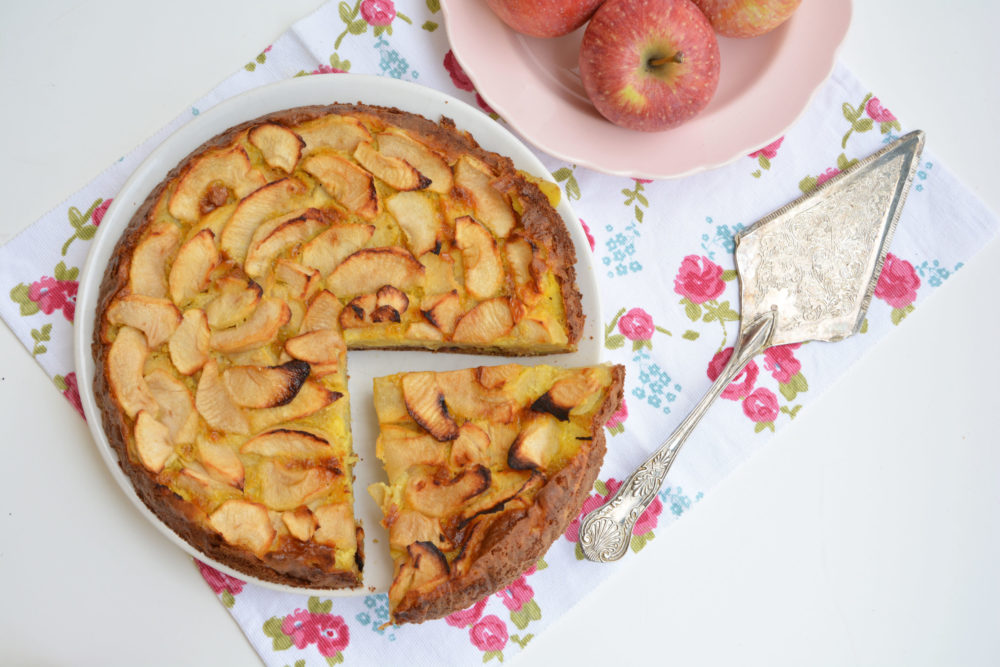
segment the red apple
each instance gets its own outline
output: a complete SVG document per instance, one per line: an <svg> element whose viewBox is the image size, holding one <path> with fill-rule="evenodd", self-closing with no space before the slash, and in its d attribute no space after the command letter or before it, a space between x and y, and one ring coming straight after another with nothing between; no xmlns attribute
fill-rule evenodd
<svg viewBox="0 0 1000 667"><path fill-rule="evenodd" d="M556 37L568 34L586 23L604 0L487 0L488 5L509 27L522 34L537 37Z"/></svg>
<svg viewBox="0 0 1000 667"><path fill-rule="evenodd" d="M772 30L787 20L800 5L801 0L694 0L695 4L704 12L718 34L728 37L743 38L756 37Z"/></svg>
<svg viewBox="0 0 1000 667"><path fill-rule="evenodd" d="M580 72L585 91L599 113L615 124L635 130L656 131L677 126L694 116L708 104L718 85L720 66L719 48L713 29L706 17L690 0L607 0L593 16L585 31L580 52Z"/></svg>

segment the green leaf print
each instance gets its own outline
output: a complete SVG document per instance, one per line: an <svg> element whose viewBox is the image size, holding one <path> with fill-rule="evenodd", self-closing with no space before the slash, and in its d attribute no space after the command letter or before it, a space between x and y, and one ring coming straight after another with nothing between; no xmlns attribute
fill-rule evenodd
<svg viewBox="0 0 1000 667"><path fill-rule="evenodd" d="M435 13L439 12L441 8L439 0L426 0L426 5L428 9L431 13Z"/></svg>
<svg viewBox="0 0 1000 667"><path fill-rule="evenodd" d="M612 350L619 349L624 346L625 342L625 337L621 334L615 334L607 337L606 336L605 345L607 348Z"/></svg>
<svg viewBox="0 0 1000 667"><path fill-rule="evenodd" d="M9 293L11 300L20 305L19 311L21 316L29 316L38 313L40 310L39 306L29 298L30 287L23 283L19 283Z"/></svg>
<svg viewBox="0 0 1000 667"><path fill-rule="evenodd" d="M779 392L789 401L794 400L798 393L804 392L808 391L808 384L805 377L800 372L790 378L788 383L779 384Z"/></svg>
<svg viewBox="0 0 1000 667"><path fill-rule="evenodd" d="M516 634L511 635L510 639L520 646L523 649L531 640L534 636L533 634L529 633L522 638L520 635Z"/></svg>
<svg viewBox="0 0 1000 667"><path fill-rule="evenodd" d="M319 597L311 596L308 600L307 606L309 611L314 614L328 614L332 609L332 600L320 601Z"/></svg>
<svg viewBox="0 0 1000 667"><path fill-rule="evenodd" d="M904 318L910 313L913 312L914 308L913 304L909 304L903 308L894 308L890 315L890 319L894 325L899 325Z"/></svg>
<svg viewBox="0 0 1000 667"><path fill-rule="evenodd" d="M70 207L67 212L67 216L71 225L75 230L73 235L63 244L61 254L65 256L70 246L75 239L87 240L91 239L95 234L97 229L96 225L89 224L93 213L104 200L98 197L90 206L86 212L82 213L75 207Z"/></svg>
<svg viewBox="0 0 1000 667"><path fill-rule="evenodd" d="M432 32L436 30L440 25L436 23L431 21L425 21L421 26L425 31Z"/></svg>
<svg viewBox="0 0 1000 667"><path fill-rule="evenodd" d="M79 269L76 267L67 267L64 262L60 261L54 268L54 276L57 281L71 281L76 279L79 274Z"/></svg>
<svg viewBox="0 0 1000 667"><path fill-rule="evenodd" d="M850 122L851 127L843 137L842 142L842 148L846 148L849 137L855 132L866 132L871 130L873 126L872 119L862 117L866 106L869 100L873 97L873 93L868 93L856 108L845 102L842 107L844 117Z"/></svg>
<svg viewBox="0 0 1000 667"><path fill-rule="evenodd" d="M689 329L682 334L682 339L693 341L699 339L700 333L696 331Z"/></svg>
<svg viewBox="0 0 1000 667"><path fill-rule="evenodd" d="M265 635L272 638L272 649L276 651L285 650L289 648L293 645L292 639L281 630L283 619L279 617L272 617L263 624L262 629Z"/></svg>
<svg viewBox="0 0 1000 667"><path fill-rule="evenodd" d="M342 652L338 651L335 655L331 656L324 656L328 665L332 665L341 664L345 661Z"/></svg>
<svg viewBox="0 0 1000 667"><path fill-rule="evenodd" d="M566 194L568 200L578 200L582 197L579 185L575 177L573 170L567 167L562 167L551 173L554 179L558 183L565 181L564 187Z"/></svg>
<svg viewBox="0 0 1000 667"><path fill-rule="evenodd" d="M511 611L510 616L512 622L516 625L519 630L524 630L531 621L541 620L541 611L539 606L533 598L524 603L519 611Z"/></svg>
<svg viewBox="0 0 1000 667"><path fill-rule="evenodd" d="M775 429L773 421L769 421L767 422L757 422L754 429L755 433L759 433L769 428L774 433Z"/></svg>
<svg viewBox="0 0 1000 667"><path fill-rule="evenodd" d="M739 276L736 270L724 270L721 275L721 280L726 282L734 280Z"/></svg>
<svg viewBox="0 0 1000 667"><path fill-rule="evenodd" d="M230 591L224 590L221 596L221 600L226 608L232 608L235 604L235 598Z"/></svg>
<svg viewBox="0 0 1000 667"><path fill-rule="evenodd" d="M608 490L606 485L603 481L598 479L594 483L594 488L598 494L604 496L608 495Z"/></svg>
<svg viewBox="0 0 1000 667"><path fill-rule="evenodd" d="M686 315L691 321L696 322L702 317L702 311L700 306L696 304L686 297L681 299L679 303L684 306Z"/></svg>
<svg viewBox="0 0 1000 667"><path fill-rule="evenodd" d="M500 651L486 651L483 655L483 662L484 664L494 659L498 659L502 664L503 660L503 653Z"/></svg>

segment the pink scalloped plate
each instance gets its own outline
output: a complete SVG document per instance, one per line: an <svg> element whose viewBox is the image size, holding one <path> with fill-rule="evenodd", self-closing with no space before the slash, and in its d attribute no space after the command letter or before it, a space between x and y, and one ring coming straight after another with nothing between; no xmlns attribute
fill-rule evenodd
<svg viewBox="0 0 1000 667"><path fill-rule="evenodd" d="M674 178L725 164L775 141L799 116L833 69L837 51L848 30L851 16L851 0L815 0L803 2L792 18L771 33L752 39L720 39L721 78L714 98L700 114L678 128L652 134L619 128L599 115L588 100L579 78L578 53L584 29L555 39L532 38L514 32L501 22L482 0L440 0L452 50L486 102L529 143L559 159L607 173L638 178Z"/></svg>

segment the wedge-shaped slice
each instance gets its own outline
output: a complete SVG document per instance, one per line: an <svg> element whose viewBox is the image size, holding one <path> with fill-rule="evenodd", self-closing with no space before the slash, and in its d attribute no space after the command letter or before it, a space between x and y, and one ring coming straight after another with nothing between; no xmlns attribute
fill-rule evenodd
<svg viewBox="0 0 1000 667"><path fill-rule="evenodd" d="M223 503L209 518L209 524L222 535L225 540L231 544L245 548L258 556L263 556L270 546L276 534L271 522L267 507L263 505L245 500L231 499Z"/></svg>
<svg viewBox="0 0 1000 667"><path fill-rule="evenodd" d="M450 192L453 182L452 171L448 165L442 157L423 144L399 132L385 132L378 135L378 149L383 155L404 160L432 182L426 188L441 195Z"/></svg>
<svg viewBox="0 0 1000 667"><path fill-rule="evenodd" d="M322 437L309 432L298 430L278 429L263 433L249 440L241 446L240 451L245 454L253 454L264 457L273 458L300 459L317 459L328 458L334 454L334 450L328 441Z"/></svg>
<svg viewBox="0 0 1000 667"><path fill-rule="evenodd" d="M408 412L415 421L436 439L440 441L453 440L458 437L458 426L449 412L435 374L431 372L418 372L404 375L401 382L402 395Z"/></svg>
<svg viewBox="0 0 1000 667"><path fill-rule="evenodd" d="M304 244L327 226L319 217L318 213L307 212L300 216L284 222L272 230L261 239L256 232L251 242L244 265L244 269L251 278L259 278L268 270L277 256L294 246ZM264 229L263 225L258 231Z"/></svg>
<svg viewBox="0 0 1000 667"><path fill-rule="evenodd" d="M185 375L191 375L201 369L208 359L211 333L206 317L205 312L199 309L190 309L184 312L181 323L169 340L168 348L171 361L178 371Z"/></svg>
<svg viewBox="0 0 1000 667"><path fill-rule="evenodd" d="M245 323L231 328L213 332L210 341L210 347L223 353L232 353L246 351L260 346L274 338L282 326L287 323L291 315L289 307L286 303L278 299L270 297L264 297L251 316Z"/></svg>
<svg viewBox="0 0 1000 667"><path fill-rule="evenodd" d="M297 420L314 414L322 410L336 401L344 394L329 389L308 379L302 386L294 399L286 405L270 408L251 410L249 416L251 430L256 433L261 432L276 425Z"/></svg>
<svg viewBox="0 0 1000 667"><path fill-rule="evenodd" d="M164 299L168 294L166 262L179 246L181 239L180 228L174 224L167 222L155 225L138 243L133 253L129 267L129 289L132 294Z"/></svg>
<svg viewBox="0 0 1000 667"><path fill-rule="evenodd" d="M197 433L199 422L193 395L183 382L164 369L157 368L145 376L146 382L151 394L159 406L159 420L167 427L171 443L184 444L193 442Z"/></svg>
<svg viewBox="0 0 1000 667"><path fill-rule="evenodd" d="M222 192L227 199L230 189L238 200L246 196L266 183L265 177L253 168L244 148L240 144L224 150L209 152L195 158L181 176L176 187L169 200L168 209L172 216L185 222L193 222L213 208L224 203L207 206L205 200L206 194L214 185L225 188Z"/></svg>
<svg viewBox="0 0 1000 667"><path fill-rule="evenodd" d="M330 292L322 289L311 301L304 316L300 329L301 333L307 333L323 329L336 329L339 317L343 307L339 300Z"/></svg>
<svg viewBox="0 0 1000 667"><path fill-rule="evenodd" d="M347 257L365 246L374 233L376 227L366 224L345 224L332 225L326 230L304 245L302 249L301 260L304 264L318 270L323 277L327 276Z"/></svg>
<svg viewBox="0 0 1000 667"><path fill-rule="evenodd" d="M341 356L347 349L340 332L332 329L322 329L307 333L288 339L285 344L285 351L292 357L307 363L312 369L312 376L317 377L338 371Z"/></svg>
<svg viewBox="0 0 1000 667"><path fill-rule="evenodd" d="M407 246L415 257L419 257L425 253L440 250L443 234L443 218L438 204L433 195L421 192L399 192L386 199L386 208L396 220L405 234Z"/></svg>
<svg viewBox="0 0 1000 667"><path fill-rule="evenodd" d="M491 343L507 334L514 326L513 316L508 300L504 298L495 298L481 303L462 316L456 324L452 339L457 342L487 344Z"/></svg>
<svg viewBox="0 0 1000 667"><path fill-rule="evenodd" d="M464 216L456 220L455 241L462 254L465 279L465 287L468 294L478 299L487 299L498 295L506 279L502 260L495 240L490 232L482 225L470 216Z"/></svg>
<svg viewBox="0 0 1000 667"><path fill-rule="evenodd" d="M330 467L312 467L304 468L296 463L281 463L274 461L264 461L256 467L252 484L249 479L246 490L249 497L262 503L270 509L280 511L293 510L321 497L343 473Z"/></svg>
<svg viewBox="0 0 1000 667"><path fill-rule="evenodd" d="M298 133L305 142L304 154L322 148L330 148L348 153L352 153L360 142L371 140L371 135L367 128L358 120L347 116L335 115L328 115L321 118L304 124L298 128Z"/></svg>
<svg viewBox="0 0 1000 667"><path fill-rule="evenodd" d="M221 329L232 327L244 321L254 312L263 295L263 290L259 284L243 275L234 273L225 276L216 281L218 295L206 304L204 311L209 325L214 328Z"/></svg>
<svg viewBox="0 0 1000 667"><path fill-rule="evenodd" d="M137 416L135 424L134 433L136 452L140 461L144 467L152 472L157 473L163 469L168 459L173 455L174 451L168 427L159 421L145 410L141 410Z"/></svg>
<svg viewBox="0 0 1000 667"><path fill-rule="evenodd" d="M145 337L140 331L124 325L119 330L107 354L105 371L113 395L128 416L133 419L141 410L146 410L154 417L158 412L158 406L147 385L143 375L143 370L148 354L148 349Z"/></svg>
<svg viewBox="0 0 1000 667"><path fill-rule="evenodd" d="M168 277L168 282L170 297L176 304L181 305L204 289L208 283L211 271L219 264L221 257L215 242L215 234L209 229L203 229L182 244L171 266Z"/></svg>
<svg viewBox="0 0 1000 667"><path fill-rule="evenodd" d="M302 168L316 178L325 191L350 211L367 219L373 219L379 212L378 198L372 175L348 160L332 153L320 153L311 155L303 160Z"/></svg>
<svg viewBox="0 0 1000 667"><path fill-rule="evenodd" d="M247 408L265 408L285 405L293 400L310 373L309 364L303 361L294 360L278 366L269 367L255 366L233 366L223 372L224 382L235 404Z"/></svg>
<svg viewBox="0 0 1000 667"><path fill-rule="evenodd" d="M475 217L489 229L498 238L505 239L517 223L514 212L506 196L493 187L492 182L494 177L489 167L471 156L463 155L455 165L455 183L469 192L474 202Z"/></svg>
<svg viewBox="0 0 1000 667"><path fill-rule="evenodd" d="M458 513L464 504L472 498L486 491L490 487L491 474L489 469L477 465L465 469L452 479L442 480L439 475L432 472L409 477L404 490L404 498L408 507L432 518L440 518Z"/></svg>
<svg viewBox="0 0 1000 667"><path fill-rule="evenodd" d="M425 298L421 305L421 311L426 319L443 333L449 335L453 333L458 320L463 313L461 299L457 291L452 291L447 293Z"/></svg>
<svg viewBox="0 0 1000 667"><path fill-rule="evenodd" d="M388 156L377 151L371 142L366 142L358 145L353 155L360 165L391 187L400 191L420 190L430 185L431 181L404 159Z"/></svg>
<svg viewBox="0 0 1000 667"><path fill-rule="evenodd" d="M358 537L351 506L345 503L331 503L317 507L314 512L317 523L317 527L312 539L317 543L350 551L357 550Z"/></svg>
<svg viewBox="0 0 1000 667"><path fill-rule="evenodd" d="M217 362L213 359L209 359L202 369L195 396L196 409L212 428L222 431L240 434L249 434L250 428L246 416L232 398L219 371Z"/></svg>
<svg viewBox="0 0 1000 667"><path fill-rule="evenodd" d="M198 456L205 468L211 476L229 486L242 488L244 480L245 472L243 464L235 450L227 444L213 441L210 437L200 437L197 442Z"/></svg>
<svg viewBox="0 0 1000 667"><path fill-rule="evenodd" d="M302 181L289 177L267 184L240 201L232 216L226 224L219 237L220 248L227 257L238 262L244 262L254 234L260 225L279 214L294 211L301 208L309 189Z"/></svg>
<svg viewBox="0 0 1000 667"><path fill-rule="evenodd" d="M109 323L115 325L126 325L142 331L146 338L146 343L150 349L155 349L168 340L181 323L182 317L180 312L169 300L137 295L127 295L113 303L106 311L106 317Z"/></svg>
<svg viewBox="0 0 1000 667"><path fill-rule="evenodd" d="M381 247L360 250L346 258L330 275L327 280L327 288L340 297L350 297L361 294L376 292L382 285L389 284L401 290L409 290L420 283L424 273L423 266L406 250L394 247Z"/></svg>
<svg viewBox="0 0 1000 667"><path fill-rule="evenodd" d="M294 132L285 126L272 123L267 123L256 126L248 132L248 141L260 150L264 160L270 167L280 169L287 173L292 173L300 158L306 142Z"/></svg>

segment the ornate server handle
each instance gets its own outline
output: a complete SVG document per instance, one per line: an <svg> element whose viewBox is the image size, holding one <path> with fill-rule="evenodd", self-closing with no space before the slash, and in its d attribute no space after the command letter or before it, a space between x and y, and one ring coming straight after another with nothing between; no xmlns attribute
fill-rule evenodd
<svg viewBox="0 0 1000 667"><path fill-rule="evenodd" d="M605 504L589 513L580 524L580 545L585 556L591 561L606 562L620 559L626 552L635 523L656 496L682 445L713 402L750 361L755 356L766 348L775 322L776 310L760 316L742 330L734 352L726 366L704 396L677 428L648 459L629 476L618 490Z"/></svg>

